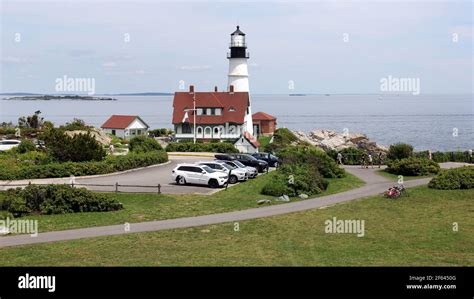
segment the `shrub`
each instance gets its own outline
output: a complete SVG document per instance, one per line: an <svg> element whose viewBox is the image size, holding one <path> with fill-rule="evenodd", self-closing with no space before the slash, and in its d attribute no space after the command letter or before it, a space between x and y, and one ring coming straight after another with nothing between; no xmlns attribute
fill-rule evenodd
<svg viewBox="0 0 474 299"><path fill-rule="evenodd" d="M30 140L24 139L23 139L16 149L16 152L20 153L24 153L37 150L36 149L36 146Z"/></svg>
<svg viewBox="0 0 474 299"><path fill-rule="evenodd" d="M473 163L474 161L474 157L471 157L468 151L454 151L452 152L434 152L432 153L432 157L433 161L440 163L445 162L456 162ZM423 157L427 158L428 156L428 151L423 151L419 152L416 152L415 155L417 157Z"/></svg>
<svg viewBox="0 0 474 299"><path fill-rule="evenodd" d="M283 149L279 151L278 155L280 159L282 165L286 164L291 165L307 165L317 170L323 177L328 178L337 178L344 177L345 173L344 169L340 168L335 161L328 156L324 151L313 146L288 146Z"/></svg>
<svg viewBox="0 0 474 299"><path fill-rule="evenodd" d="M474 167L464 167L451 169L447 170L443 170L435 177L430 181L428 185L430 188L447 190L448 189L470 189L474 188Z"/></svg>
<svg viewBox="0 0 474 299"><path fill-rule="evenodd" d="M434 174L438 173L440 169L439 165L435 162L431 160L424 158L420 158L410 157L412 158L407 158L399 160L389 161L386 171L390 173L399 175L416 176L420 176L425 175Z"/></svg>
<svg viewBox="0 0 474 299"><path fill-rule="evenodd" d="M261 193L266 195L277 196L285 195L296 196L303 193L310 195L318 194L325 190L328 185L328 181L323 178L316 169L310 166L288 165L284 165L279 169L275 175L262 189Z"/></svg>
<svg viewBox="0 0 474 299"><path fill-rule="evenodd" d="M195 144L191 142L172 142L167 145L166 150L168 152L205 152L228 153L238 153L239 151L235 148L233 144L228 142L208 143L197 143Z"/></svg>
<svg viewBox="0 0 474 299"><path fill-rule="evenodd" d="M158 128L160 129L149 130L148 132L150 136L156 137L169 136L173 134L173 131L165 128Z"/></svg>
<svg viewBox="0 0 474 299"><path fill-rule="evenodd" d="M6 199L2 200L0 207L5 211L12 213L15 217L25 215L30 213L53 214L57 214L83 212L92 212L115 211L123 208L122 204L110 197L103 194L95 193L82 188L76 188L66 185L30 185L22 189L20 188L8 190Z"/></svg>
<svg viewBox="0 0 474 299"><path fill-rule="evenodd" d="M346 148L339 151L339 153L341 153L343 157L343 164L348 165L357 165L361 164L362 157L367 156L366 152L364 150L356 148ZM335 154L331 152L331 158L333 154L334 155L333 159L337 161L337 152L335 151L334 150ZM375 159L376 158L374 154L374 161Z"/></svg>
<svg viewBox="0 0 474 299"><path fill-rule="evenodd" d="M278 152L283 148L292 144L298 141L298 139L289 129L285 128L278 128L274 133L273 138L273 142L268 144L264 146L264 151L269 152Z"/></svg>
<svg viewBox="0 0 474 299"><path fill-rule="evenodd" d="M100 161L107 155L101 145L97 142L93 136L88 133L86 134L78 134L71 137L65 134L63 130L54 128L45 132L43 137L49 154L58 161L62 162L71 161L75 162L92 161Z"/></svg>
<svg viewBox="0 0 474 299"><path fill-rule="evenodd" d="M150 138L145 136L138 136L136 137L135 137L130 140L129 147L130 151L135 152L142 152L159 151L163 150L161 146L154 138Z"/></svg>
<svg viewBox="0 0 474 299"><path fill-rule="evenodd" d="M412 156L413 156L413 146L403 143L399 143L391 145L390 145L387 157L388 160L398 160L408 158Z"/></svg>
<svg viewBox="0 0 474 299"><path fill-rule="evenodd" d="M168 160L167 153L161 150L156 152L142 153L133 153L123 156L110 156L106 159L102 161L74 162L52 163L42 165L19 165L6 168L0 172L0 180L8 180L31 179L45 178L68 177L72 175L77 176L103 174L120 171L162 163Z"/></svg>

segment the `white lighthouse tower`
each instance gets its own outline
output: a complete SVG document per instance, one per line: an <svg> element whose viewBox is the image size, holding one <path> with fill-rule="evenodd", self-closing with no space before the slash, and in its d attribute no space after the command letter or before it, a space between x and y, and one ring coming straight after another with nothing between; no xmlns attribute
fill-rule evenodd
<svg viewBox="0 0 474 299"><path fill-rule="evenodd" d="M233 85L233 92L249 92L248 67L247 61L249 57L245 40L245 34L240 29L238 25L237 28L231 35L231 42L229 47L230 51L227 56L229 60L228 86L230 92ZM250 99L250 94L249 96L249 104L244 121L244 130L253 135L253 126Z"/></svg>

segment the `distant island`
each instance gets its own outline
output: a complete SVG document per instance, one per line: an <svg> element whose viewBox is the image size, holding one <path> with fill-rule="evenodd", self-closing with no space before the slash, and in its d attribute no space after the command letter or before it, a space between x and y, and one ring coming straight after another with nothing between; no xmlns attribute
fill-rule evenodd
<svg viewBox="0 0 474 299"><path fill-rule="evenodd" d="M109 97L96 97L90 96L68 95L29 95L27 96L16 96L7 98L3 98L3 100L20 100L24 101L51 100L72 100L93 101L113 101L117 100L117 99Z"/></svg>

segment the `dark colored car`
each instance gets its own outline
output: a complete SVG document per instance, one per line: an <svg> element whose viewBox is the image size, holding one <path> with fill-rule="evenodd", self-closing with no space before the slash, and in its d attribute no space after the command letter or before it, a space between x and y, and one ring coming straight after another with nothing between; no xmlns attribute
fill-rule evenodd
<svg viewBox="0 0 474 299"><path fill-rule="evenodd" d="M259 153L255 153L251 155L257 159L265 161L269 164L270 167L277 167L280 165L280 161L278 157L272 154L268 153L261 152Z"/></svg>
<svg viewBox="0 0 474 299"><path fill-rule="evenodd" d="M268 167L268 163L266 161L257 159L251 155L247 154L217 154L216 153L215 158L219 160L229 161L236 160L240 162L246 166L251 166L257 169L259 173L265 172Z"/></svg>
<svg viewBox="0 0 474 299"><path fill-rule="evenodd" d="M260 160L248 154L231 154L233 155L230 155L243 164L247 166L251 166L256 168L259 172L264 172L266 171L268 167L268 163L266 161Z"/></svg>

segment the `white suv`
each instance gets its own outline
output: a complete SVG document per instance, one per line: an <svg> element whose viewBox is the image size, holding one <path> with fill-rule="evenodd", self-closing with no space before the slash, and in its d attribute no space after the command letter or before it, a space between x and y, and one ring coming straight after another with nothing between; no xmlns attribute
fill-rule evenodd
<svg viewBox="0 0 474 299"><path fill-rule="evenodd" d="M245 181L248 179L248 175L246 170L236 168L232 166L228 165L223 162L219 161L201 161L203 162L198 162L195 164L201 165L205 165L211 168L216 171L224 173L229 175L229 182L230 184L234 184L238 182L239 181ZM229 174L230 171L230 176Z"/></svg>
<svg viewBox="0 0 474 299"><path fill-rule="evenodd" d="M18 146L21 142L22 141L16 140L0 140L0 151L6 151Z"/></svg>
<svg viewBox="0 0 474 299"><path fill-rule="evenodd" d="M172 170L172 179L178 184L183 185L188 183L192 184L207 185L214 188L222 187L227 182L228 176L221 172L217 172L207 166L203 165L189 164L178 164L178 166Z"/></svg>

